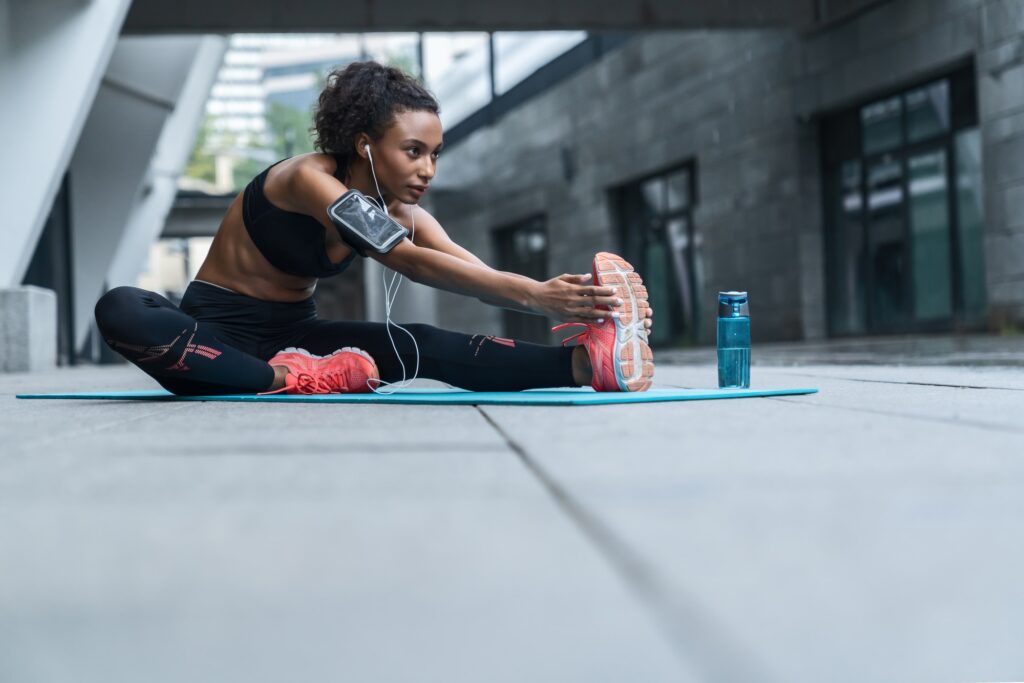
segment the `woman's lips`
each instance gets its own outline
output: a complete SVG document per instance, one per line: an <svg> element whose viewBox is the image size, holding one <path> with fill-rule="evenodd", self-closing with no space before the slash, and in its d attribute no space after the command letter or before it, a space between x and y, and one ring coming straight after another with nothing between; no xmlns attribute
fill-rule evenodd
<svg viewBox="0 0 1024 683"><path fill-rule="evenodd" d="M428 187L416 186L408 186L412 192L417 198L422 196L426 191Z"/></svg>

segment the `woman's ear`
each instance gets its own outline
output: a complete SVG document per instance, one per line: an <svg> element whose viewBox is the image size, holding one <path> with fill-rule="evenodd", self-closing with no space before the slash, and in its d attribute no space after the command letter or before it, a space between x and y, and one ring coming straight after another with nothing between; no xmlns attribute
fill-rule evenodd
<svg viewBox="0 0 1024 683"><path fill-rule="evenodd" d="M366 147L371 141L370 137L365 133L359 133L355 140L355 152L358 157L364 160L368 158L368 154Z"/></svg>

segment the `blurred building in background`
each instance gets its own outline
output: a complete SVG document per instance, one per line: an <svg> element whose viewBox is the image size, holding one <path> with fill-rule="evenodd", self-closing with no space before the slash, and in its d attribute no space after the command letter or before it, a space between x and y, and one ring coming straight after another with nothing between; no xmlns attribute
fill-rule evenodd
<svg viewBox="0 0 1024 683"><path fill-rule="evenodd" d="M755 341L912 333L1021 330L1024 316L1024 4L962 0L941 3L906 1L874 3L823 20L813 31L776 30L667 32L623 37L591 36L517 87L498 95L473 118L450 129L433 199L436 215L452 236L493 265L533 273L587 272L593 251L617 249L643 273L656 314L653 342L661 346L714 343L717 291L750 290ZM549 340L544 325L515 314L458 303L446 293L439 298L440 325L510 335L527 329L536 340Z"/></svg>
<svg viewBox="0 0 1024 683"><path fill-rule="evenodd" d="M563 272L586 272L595 250L619 250L644 274L656 313L655 345L670 346L712 342L715 293L722 288L750 290L756 341L912 333L1021 330L1024 320L1024 6L1014 0L794 0L776 3L674 3L658 0L645 11L627 4L612 12L573 2L548 19L524 6L511 14L481 5L456 17L434 7L430 33L420 32L411 14L393 20L344 14L347 33L324 33L326 20L344 8L311 3L273 14L241 16L215 1L202 13L180 13L152 0L85 3L55 14L25 0L0 0L5 56L0 69L5 151L21 162L3 172L8 248L0 258L5 333L50 324L62 362L98 358L104 347L92 333L92 305L107 287L136 283L175 297L193 276L230 201L251 177L278 159L310 150L311 106L330 69L365 57L395 64L424 79L441 103L447 146L426 204L454 238L494 266L542 279ZM548 321L412 285L399 295L399 320L421 319L451 328L549 341ZM344 276L321 282L317 295L325 315L378 318L383 297L376 265L362 263Z"/></svg>

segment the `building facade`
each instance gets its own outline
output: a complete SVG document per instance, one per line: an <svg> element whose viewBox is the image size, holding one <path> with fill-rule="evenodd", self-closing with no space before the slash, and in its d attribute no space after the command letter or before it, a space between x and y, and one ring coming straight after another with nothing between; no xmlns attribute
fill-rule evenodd
<svg viewBox="0 0 1024 683"><path fill-rule="evenodd" d="M558 76L555 62L521 85L534 92L510 106L495 99L491 115L469 120L447 132L453 139L441 160L433 203L435 213L451 235L493 265L548 273L587 272L593 252L616 249L634 262L649 285L656 323L655 344L666 346L714 342L716 292L729 288L750 291L755 338L762 341L941 331L1002 330L1024 326L1024 4L1013 0L899 0L881 3L810 30L688 31L636 35L608 50L594 37L558 59L577 61L570 74ZM438 323L455 329L523 334L547 341L543 328L500 311L444 294L439 297Z"/></svg>

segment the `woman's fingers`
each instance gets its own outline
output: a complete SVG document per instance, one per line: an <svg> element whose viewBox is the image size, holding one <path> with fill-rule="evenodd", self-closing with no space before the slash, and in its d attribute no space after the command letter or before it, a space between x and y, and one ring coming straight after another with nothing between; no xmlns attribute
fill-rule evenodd
<svg viewBox="0 0 1024 683"><path fill-rule="evenodd" d="M594 306L602 305L603 306L619 307L624 304L623 299L615 296L608 296L606 297L594 297L587 303L591 303Z"/></svg>
<svg viewBox="0 0 1024 683"><path fill-rule="evenodd" d="M606 317L618 317L617 310L624 306L624 300L617 287L585 285L581 284L591 278L591 274L571 274L567 273L558 277L559 280L575 285L568 291L569 299L565 303L565 322L594 322ZM644 326L648 329L652 328L653 309L646 298L637 301L641 316L644 320Z"/></svg>
<svg viewBox="0 0 1024 683"><path fill-rule="evenodd" d="M621 317L618 311L610 311L602 309L592 308L587 308L577 312L577 315L587 318L588 323L593 321L610 317L613 318Z"/></svg>
<svg viewBox="0 0 1024 683"><path fill-rule="evenodd" d="M596 297L609 297L618 295L616 287L598 286L586 286L581 288L581 296Z"/></svg>

